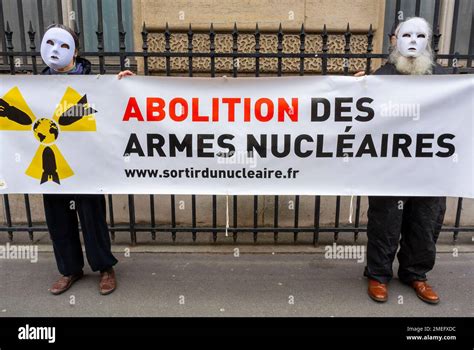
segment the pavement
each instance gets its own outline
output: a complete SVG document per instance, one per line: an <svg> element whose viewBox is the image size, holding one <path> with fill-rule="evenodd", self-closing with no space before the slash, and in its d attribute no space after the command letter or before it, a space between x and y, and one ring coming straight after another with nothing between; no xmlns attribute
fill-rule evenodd
<svg viewBox="0 0 474 350"><path fill-rule="evenodd" d="M325 256L324 247L272 246L221 246L209 249L209 245L198 246L164 247L132 247L114 245L114 252L120 263L116 266L118 288L112 295L101 296L98 291L99 275L85 268L86 276L64 294L57 296L50 295L48 288L58 277L54 258L49 245L40 246L37 263L16 259L0 259L0 317L63 316L263 316L373 316L474 317L474 255L472 243L467 242L453 253L452 245L438 253L435 269L429 274L429 280L441 297L439 305L428 305L418 299L411 288L402 284L395 277L389 286L389 302L382 304L374 303L366 294L366 280L362 275L365 262L358 263L355 259L330 259ZM396 261L393 268L396 274L397 266Z"/></svg>

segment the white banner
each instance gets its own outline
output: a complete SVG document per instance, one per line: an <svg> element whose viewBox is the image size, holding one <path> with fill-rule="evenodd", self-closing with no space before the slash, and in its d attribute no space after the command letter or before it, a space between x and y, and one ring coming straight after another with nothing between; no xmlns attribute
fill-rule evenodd
<svg viewBox="0 0 474 350"><path fill-rule="evenodd" d="M114 76L0 76L0 193L244 194L452 196L474 197L474 155L473 140L474 80L472 75L444 75L440 76L369 76L361 78L334 76L267 78L217 78L129 77L119 80Z"/></svg>

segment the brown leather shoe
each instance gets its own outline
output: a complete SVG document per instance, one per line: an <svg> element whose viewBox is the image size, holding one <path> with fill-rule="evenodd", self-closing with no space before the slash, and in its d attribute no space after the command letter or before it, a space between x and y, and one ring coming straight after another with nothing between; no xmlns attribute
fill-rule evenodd
<svg viewBox="0 0 474 350"><path fill-rule="evenodd" d="M107 295L113 292L116 288L116 284L115 273L113 267L108 270L103 272L101 272L101 279L99 285L100 290L100 294L105 295Z"/></svg>
<svg viewBox="0 0 474 350"><path fill-rule="evenodd" d="M369 278L368 283L368 293L371 299L378 302L385 302L388 300L388 296L387 285L379 282L375 280Z"/></svg>
<svg viewBox="0 0 474 350"><path fill-rule="evenodd" d="M430 285L428 285L426 281L412 281L412 286L415 290L417 296L423 301L430 304L435 304L439 303L440 300L437 294L432 288Z"/></svg>
<svg viewBox="0 0 474 350"><path fill-rule="evenodd" d="M60 279L55 282L50 289L50 292L54 295L58 295L63 293L69 289L76 281L83 277L83 271L80 271L82 272L73 275L67 276L61 276Z"/></svg>

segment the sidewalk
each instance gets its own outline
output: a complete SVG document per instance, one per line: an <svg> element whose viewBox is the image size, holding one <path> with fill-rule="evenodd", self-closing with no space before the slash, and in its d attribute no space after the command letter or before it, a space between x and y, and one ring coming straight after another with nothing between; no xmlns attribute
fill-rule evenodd
<svg viewBox="0 0 474 350"><path fill-rule="evenodd" d="M370 300L366 293L366 279L362 277L364 263L358 263L354 260L327 260L323 253L296 252L292 253L271 252L246 254L243 247L238 257L234 256L234 247L220 247L221 253L147 253L131 251L127 258L121 246L114 246L119 263L117 267L118 289L110 296L101 296L98 292L98 274L85 267L86 276L63 295L53 296L48 291L50 284L58 277L53 254L46 251L40 252L38 262L34 263L24 260L0 260L0 317L19 316L255 316L424 316L428 317L451 316L474 316L474 252L460 252L457 257L447 252L438 254L436 267L429 275L431 284L436 288L442 300L438 306L426 305L418 299L412 290L395 279L390 284L390 300L384 304L378 304ZM398 304L401 296L404 304Z"/></svg>

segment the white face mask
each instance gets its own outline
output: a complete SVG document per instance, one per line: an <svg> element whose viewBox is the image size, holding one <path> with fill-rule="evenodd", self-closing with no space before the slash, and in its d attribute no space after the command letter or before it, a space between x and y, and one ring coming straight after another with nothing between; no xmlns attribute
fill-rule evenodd
<svg viewBox="0 0 474 350"><path fill-rule="evenodd" d="M425 50L428 44L429 36L429 29L425 21L419 18L415 18L405 22L401 24L397 36L397 47L402 56L409 57L419 57Z"/></svg>
<svg viewBox="0 0 474 350"><path fill-rule="evenodd" d="M51 68L55 70L63 69L69 65L74 58L75 48L75 43L72 35L65 30L60 28L50 28L44 35L41 45L41 56L44 62Z"/></svg>

